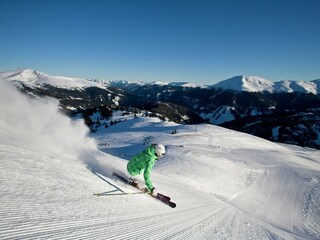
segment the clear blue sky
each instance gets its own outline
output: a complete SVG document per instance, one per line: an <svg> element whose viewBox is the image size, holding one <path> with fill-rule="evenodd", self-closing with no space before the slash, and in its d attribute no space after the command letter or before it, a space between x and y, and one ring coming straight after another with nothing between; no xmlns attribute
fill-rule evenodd
<svg viewBox="0 0 320 240"><path fill-rule="evenodd" d="M27 0L0 0L0 71L22 68L32 68L53 75L61 75L75 77L105 79L119 79L149 81L184 81L201 84L211 84L238 75L255 75L276 81L285 79L296 80L311 80L320 78L320 0L172 0Z"/></svg>

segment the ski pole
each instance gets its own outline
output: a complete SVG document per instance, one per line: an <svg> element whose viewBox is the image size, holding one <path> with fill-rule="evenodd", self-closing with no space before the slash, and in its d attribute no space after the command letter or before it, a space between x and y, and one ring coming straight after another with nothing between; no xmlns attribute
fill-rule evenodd
<svg viewBox="0 0 320 240"><path fill-rule="evenodd" d="M95 193L92 195L100 197L101 196L116 196L127 195L142 194L148 194L148 192L134 192L130 193L116 193L112 194L100 193Z"/></svg>

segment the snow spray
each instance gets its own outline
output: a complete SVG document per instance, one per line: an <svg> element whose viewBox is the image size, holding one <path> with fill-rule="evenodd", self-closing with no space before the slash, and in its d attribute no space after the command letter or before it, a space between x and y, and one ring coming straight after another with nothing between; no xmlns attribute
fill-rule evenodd
<svg viewBox="0 0 320 240"><path fill-rule="evenodd" d="M81 120L73 121L68 117L59 112L58 100L50 98L32 98L25 95L20 92L8 83L0 81L0 135L1 133L0 143L31 150L55 157L59 156L81 158L89 152L96 150L96 145L93 139L88 138L88 129Z"/></svg>
<svg viewBox="0 0 320 240"><path fill-rule="evenodd" d="M98 151L96 141L92 138L88 137L89 130L82 119L73 120L63 114L59 110L59 104L58 100L46 97L44 98L34 97L30 97L20 92L13 86L6 82L0 81L0 144L8 145L41 153L53 158L64 158L80 160L92 171L101 173L105 175L112 175L112 172L116 171L116 165L112 162L108 161L109 157Z"/></svg>

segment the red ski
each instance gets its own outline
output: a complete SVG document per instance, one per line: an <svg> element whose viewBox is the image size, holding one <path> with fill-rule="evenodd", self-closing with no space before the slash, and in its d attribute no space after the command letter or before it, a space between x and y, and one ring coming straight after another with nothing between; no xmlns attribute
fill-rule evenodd
<svg viewBox="0 0 320 240"><path fill-rule="evenodd" d="M174 208L176 207L176 203L172 202L170 198L170 197L167 196L160 193L157 193L157 196L153 197L149 192L149 195L158 200L164 203L172 208ZM136 183L130 179L128 179L116 173L113 173L113 176L124 183L128 184L140 190L140 191L144 191L140 189L139 189Z"/></svg>

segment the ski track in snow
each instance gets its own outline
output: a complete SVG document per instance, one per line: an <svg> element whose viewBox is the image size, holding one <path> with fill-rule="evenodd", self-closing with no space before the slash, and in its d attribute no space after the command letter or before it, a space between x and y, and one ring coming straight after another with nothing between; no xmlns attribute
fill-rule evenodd
<svg viewBox="0 0 320 240"><path fill-rule="evenodd" d="M265 188L263 199L273 194L272 188L279 187L274 191L281 191L281 185L270 184L281 176L289 180L287 184L288 190L292 184L292 194L295 190L295 181L299 178L294 171L286 168L282 170L272 166L247 188L229 200L212 196L187 186L182 186L168 177L156 175L155 182L163 181L162 189L168 189L173 188L177 191L182 191L182 196L176 193L177 209L171 209L147 196L132 196L92 197L91 192L82 193L83 188L69 182L84 174L81 183L106 191L112 190L112 187L86 170L81 163L74 160L69 162L44 156L32 151L0 145L1 160L1 187L2 191L0 201L1 208L0 239L319 239L319 210L320 180L319 175L310 174L306 180L307 186L304 193L301 197L303 205L303 228L309 235L300 230L286 228L268 218L265 212L259 213L259 197L255 184L259 188ZM126 191L131 191L131 188L111 179L103 177ZM54 176L61 176L68 173L71 168L70 178L63 178L59 181L48 173L55 172ZM193 146L190 148L177 147L177 149L197 149L198 154L206 148ZM126 211L110 211L109 203L115 209L124 207ZM248 208L242 203L242 198L250 203ZM217 154L222 149L214 148ZM265 207L261 205L260 210L265 211ZM30 170L35 173L29 177ZM13 163L8 160L17 158ZM287 226L295 226L292 222ZM190 201L184 198L190 196ZM140 212L135 207L143 209Z"/></svg>
<svg viewBox="0 0 320 240"><path fill-rule="evenodd" d="M44 239L48 238L53 239L89 239L156 239L163 239L167 238L174 239L209 239L212 233L216 236L212 239L221 239L231 237L233 234L228 227L225 227L223 222L217 225L216 220L221 221L221 216L226 212L230 211L230 207L223 204L219 205L211 204L206 206L190 208L183 210L154 214L138 218L125 216L106 218L91 218L79 220L73 219L68 220L62 219L52 219L46 211L34 213L34 210L41 208L41 203L40 205L27 201L24 203L28 205L21 219L12 217L21 214L17 209L17 205L21 201L27 199L17 199L14 201L10 198L1 200L2 210L2 216L9 215L8 219L3 217L0 225L1 233L1 239L11 239L13 235L15 239ZM255 235L260 237L265 233L261 230L257 234L248 227L247 231L253 240ZM215 225L210 224L215 221ZM14 222L15 227L11 227ZM29 221L25 222L28 217ZM216 226L212 230L212 226ZM267 235L263 238L267 239Z"/></svg>

